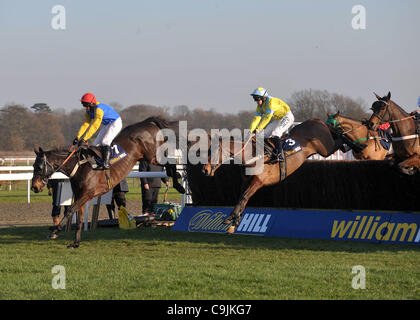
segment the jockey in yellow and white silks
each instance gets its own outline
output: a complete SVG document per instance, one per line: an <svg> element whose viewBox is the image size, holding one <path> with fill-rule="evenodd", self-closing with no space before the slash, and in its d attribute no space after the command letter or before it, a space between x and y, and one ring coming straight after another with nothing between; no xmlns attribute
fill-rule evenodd
<svg viewBox="0 0 420 320"><path fill-rule="evenodd" d="M269 96L267 90L261 87L259 87L252 92L251 95L257 104L256 112L250 126L250 130L260 132L258 131L264 130L264 138L272 138L277 150L277 156L281 161L280 137L290 128L294 121L294 116L288 104L281 100L281 99Z"/></svg>
<svg viewBox="0 0 420 320"><path fill-rule="evenodd" d="M103 126L99 132L93 144L95 146L103 146L103 152L104 168L108 169L110 165L109 164L111 149L110 145L114 139L122 129L122 121L120 115L108 105L96 101L96 97L90 93L86 93L81 100L82 105L86 108L85 118L83 123L78 132L77 137L73 140L73 145L78 144L86 144L86 141L90 139L96 132L102 124Z"/></svg>

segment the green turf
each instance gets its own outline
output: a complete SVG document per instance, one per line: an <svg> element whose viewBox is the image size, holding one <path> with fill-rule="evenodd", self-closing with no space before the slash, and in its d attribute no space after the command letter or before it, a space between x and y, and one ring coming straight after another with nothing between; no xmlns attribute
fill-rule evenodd
<svg viewBox="0 0 420 320"><path fill-rule="evenodd" d="M0 229L0 299L420 299L420 272L418 267L420 252L418 246L392 245L324 240L297 240L263 237L219 234L174 232L164 228L141 228L123 231L116 228L101 228L94 231L83 232L81 247L75 250L65 248L72 241L73 233L62 233L60 238L54 241L47 240L47 227L21 227ZM357 265L365 266L366 273L366 289L352 289L352 268ZM51 270L54 265L64 265L66 273L66 289L52 289L53 275Z"/></svg>

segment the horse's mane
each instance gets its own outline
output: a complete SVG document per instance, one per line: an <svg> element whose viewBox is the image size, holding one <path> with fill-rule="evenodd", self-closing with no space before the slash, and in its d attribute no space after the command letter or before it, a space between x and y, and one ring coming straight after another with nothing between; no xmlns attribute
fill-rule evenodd
<svg viewBox="0 0 420 320"><path fill-rule="evenodd" d="M46 154L48 151L48 153L57 155L61 156L70 154L69 153L69 147L56 147L56 148L46 151Z"/></svg>
<svg viewBox="0 0 420 320"><path fill-rule="evenodd" d="M348 116L344 116L340 114L339 117L345 118L345 119L361 123L362 121L358 119L353 118Z"/></svg>
<svg viewBox="0 0 420 320"><path fill-rule="evenodd" d="M146 123L151 122L155 124L161 129L167 128L170 126L169 122L165 119L162 118L158 116L151 116L140 123Z"/></svg>
<svg viewBox="0 0 420 320"><path fill-rule="evenodd" d="M395 107L401 111L399 112L402 112L404 116L408 116L409 115L408 112L405 111L405 110L392 100L388 101L393 104L394 104Z"/></svg>

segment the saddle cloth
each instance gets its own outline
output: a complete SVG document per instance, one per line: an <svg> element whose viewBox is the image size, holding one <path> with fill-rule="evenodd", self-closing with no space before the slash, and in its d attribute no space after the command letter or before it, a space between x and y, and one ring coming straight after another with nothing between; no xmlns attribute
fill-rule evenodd
<svg viewBox="0 0 420 320"><path fill-rule="evenodd" d="M385 150L389 150L392 142L392 138L390 133L389 130L382 130L380 129L376 132L378 132L379 137L381 137L380 142L382 146Z"/></svg>
<svg viewBox="0 0 420 320"><path fill-rule="evenodd" d="M116 142L112 142L111 144L111 148L110 163L111 166L127 156L127 154L123 148L118 144ZM104 162L103 158L102 160L102 155L100 156L99 157L98 153L91 149L93 151L92 153L94 156L94 158L96 166L102 166ZM102 147L101 146L95 147L101 151L102 151ZM92 167L96 167L93 165L92 163Z"/></svg>
<svg viewBox="0 0 420 320"><path fill-rule="evenodd" d="M287 136L280 139L280 145L284 154L285 157L288 157L295 154L296 153L302 151L301 145L300 145L298 141L295 140L289 136ZM270 137L269 140L271 140ZM271 144L273 143L271 142L270 142Z"/></svg>

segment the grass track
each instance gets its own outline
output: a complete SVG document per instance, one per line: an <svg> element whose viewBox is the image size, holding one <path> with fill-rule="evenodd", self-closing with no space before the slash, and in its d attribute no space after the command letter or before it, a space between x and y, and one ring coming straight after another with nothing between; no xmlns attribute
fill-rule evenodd
<svg viewBox="0 0 420 320"><path fill-rule="evenodd" d="M0 299L213 299L420 299L420 273L418 266L420 259L420 249L416 246L390 245L341 241L313 240L298 240L262 237L216 234L175 232L164 228L142 228L126 231L114 228L83 232L81 248L74 250L65 249L72 240L74 233L62 233L58 240L50 241L46 239L48 232L46 227L20 227L0 229ZM51 270L54 265L63 265L66 270L66 290L52 290L51 282L53 277ZM366 267L366 290L356 290L352 288L352 268L355 264Z"/></svg>

